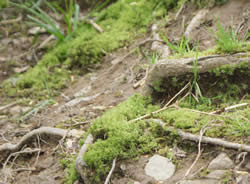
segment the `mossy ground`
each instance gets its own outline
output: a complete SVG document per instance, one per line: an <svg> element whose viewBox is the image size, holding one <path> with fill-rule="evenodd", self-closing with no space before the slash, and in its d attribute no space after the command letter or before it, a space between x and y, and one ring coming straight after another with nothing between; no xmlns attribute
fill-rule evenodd
<svg viewBox="0 0 250 184"><path fill-rule="evenodd" d="M155 15L162 16L170 8L175 6L178 1L166 1L166 2L150 0L151 1L139 0L135 2L130 0L118 0L99 13L95 11L93 14L96 18L96 23L100 25L104 31L103 33L99 33L89 24L83 23L70 40L66 40L65 42L58 45L41 59L37 65L24 74L19 76L18 80L15 85L12 85L10 79L4 83L4 89L10 96L17 95L21 95L34 94L42 96L44 95L44 90L49 89L53 96L55 91L64 87L70 82L70 76L77 74L76 70L71 70L80 68L83 72L85 66L100 62L105 54L127 45L128 43L133 42L133 38L147 31L147 25L156 17L153 17L153 12L159 12Z"/></svg>
<svg viewBox="0 0 250 184"><path fill-rule="evenodd" d="M179 137L173 128L185 130L184 131L199 135L200 130L206 126L209 127L204 134L205 136L221 138L230 141L241 143L245 143L250 135L250 110L249 105L242 107L231 112L222 112L220 116L204 114L198 111L209 112L224 108L237 103L249 102L249 85L246 89L244 83L247 81L241 78L234 83L236 84L231 84L233 78L237 77L238 74L242 75L245 74L245 79L249 79L249 72L245 63L236 67L237 66L224 66L215 70L210 73L212 78L219 79L214 76L221 77L222 81L218 82L218 87L211 89L215 92L213 93L207 89L207 85L214 83L206 78L206 85L200 85L202 90L206 89L207 93L203 93L203 98L198 102L192 97L187 96L185 99L178 103L179 108L175 107L170 108L160 113L152 115L149 119L130 123L129 121L141 116L153 112L161 107L157 105L153 105L151 98L145 97L138 95L133 96L113 109L107 112L101 117L93 122L93 124L89 130L89 133L92 133L95 139L95 143L89 147L88 151L83 158L87 163L89 170L89 181L92 183L100 183L105 178L111 167L112 161L115 157L119 160L129 159L137 157L143 154L149 154L153 152L157 152L162 155L171 157L171 152L166 153L166 150L174 144L184 144L179 141ZM159 119L165 123L164 129L154 121L150 119ZM180 82L171 87L171 89L179 89L183 86ZM235 90L231 91L231 85L241 90ZM213 98L213 95L217 95L218 98ZM170 96L175 95L174 91ZM165 93L170 91L165 89ZM200 110L195 112L191 110ZM223 82L223 86L219 87Z"/></svg>
<svg viewBox="0 0 250 184"><path fill-rule="evenodd" d="M3 8L7 7L9 3L8 0L1 0L0 3L0 9Z"/></svg>

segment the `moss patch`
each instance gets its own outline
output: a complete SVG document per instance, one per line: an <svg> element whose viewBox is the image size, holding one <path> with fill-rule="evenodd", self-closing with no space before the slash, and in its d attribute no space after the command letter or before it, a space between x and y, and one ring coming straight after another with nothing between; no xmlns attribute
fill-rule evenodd
<svg viewBox="0 0 250 184"><path fill-rule="evenodd" d="M14 87L18 90L29 89L29 92L34 93L42 89L46 89L43 82L46 81L48 87L52 90L63 88L69 81L69 77L71 73L67 71L69 69L78 68L83 68L87 65L100 62L105 53L110 52L127 44L132 41L133 38L141 33L145 33L147 26L153 19L152 13L156 10L161 9L167 10L177 4L177 2L171 1L165 1L169 3L162 3L161 1L147 0L139 0L135 2L130 0L119 0L103 10L101 13L95 13L97 16L96 22L101 26L104 32L100 34L89 24L83 24L75 34L71 40L67 40L59 45L54 49L43 57L39 64L21 76ZM14 93L11 89L11 85L6 84L7 82L5 84L6 91L11 91Z"/></svg>
<svg viewBox="0 0 250 184"><path fill-rule="evenodd" d="M0 10L2 8L6 8L7 7L9 3L8 0L1 0L0 3Z"/></svg>
<svg viewBox="0 0 250 184"><path fill-rule="evenodd" d="M159 137L159 132L157 133L156 129L152 130L149 125L150 124L142 121L137 123L129 123L128 121L142 115L153 111L157 109L157 106L152 106L150 98L143 97L139 95L135 95L130 98L113 109L104 114L102 117L94 121L93 125L90 130L95 138L95 143L89 147L89 151L84 155L84 159L89 167L95 173L90 174L90 181L94 183L100 183L106 175L110 169L111 164L113 159L117 157L119 159L127 159L132 158L144 153L149 153L158 147L157 137Z"/></svg>
<svg viewBox="0 0 250 184"><path fill-rule="evenodd" d="M248 65L248 62L243 62L239 65L225 65L204 73L200 73L197 81L201 90L203 97L204 95L203 102L204 104L206 100L207 105L211 104L216 105L216 104L225 103L229 101L239 99L250 92L250 88L249 83L250 73ZM155 90L152 94L153 98L156 99L168 98L174 95L184 87L189 81L193 81L194 75L192 72L183 76L173 77L164 78L159 81L155 81L153 88Z"/></svg>

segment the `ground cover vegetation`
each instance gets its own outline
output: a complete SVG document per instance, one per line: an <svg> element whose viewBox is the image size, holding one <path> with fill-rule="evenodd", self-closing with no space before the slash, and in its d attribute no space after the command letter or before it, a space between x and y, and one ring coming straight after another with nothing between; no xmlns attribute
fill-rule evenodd
<svg viewBox="0 0 250 184"><path fill-rule="evenodd" d="M91 133L94 137L95 141L89 148L83 158L89 169L89 181L93 183L101 183L110 170L113 159L123 160L128 159L136 159L139 155L160 152L167 147L183 144L175 129L180 129L197 135L204 126L210 126L204 135L211 137L217 137L243 144L250 135L250 110L249 105L232 112L223 111L226 107L239 103L249 102L249 81L250 73L248 63L244 62L239 65L225 65L204 73L199 73L197 60L199 56L204 54L199 53L199 43L193 50L189 45L189 41L182 37L180 44L174 45L169 42L166 36L162 36L166 43L175 53L177 57L193 56L197 58L193 64L193 73L183 76L165 78L154 83L152 97L147 97L137 94L110 110L94 121L84 137ZM20 91L24 94L31 94L33 90L43 90L51 96L55 94L55 90L62 88L67 84L75 68L82 68L100 62L105 53L113 51L132 42L133 39L141 33L145 33L148 25L154 18L151 13L157 10L157 17L163 16L169 9L180 5L183 1L167 1L139 0L135 2L128 0L118 0L99 13L94 11L92 15L96 17L96 22L104 29L104 33L99 33L89 24L82 22L68 40L63 40L52 50L42 58L38 64L20 77L16 85L12 85L11 81L6 81L4 86L10 95L15 95ZM212 51L205 51L205 53L233 53L241 51L249 51L249 42L239 41L233 30L225 30L218 21L217 26L218 30L214 34L217 45ZM78 177L75 167L75 157L61 159L62 166L67 169L66 183L74 183ZM175 105L161 112L151 114L161 108L158 102L166 102L183 88L187 83L191 84L185 95L180 96L174 103ZM152 59L148 58L153 65L159 56L153 54ZM197 6L205 6L204 1L195 0ZM136 121L132 121L148 113L148 118ZM208 113L218 110L222 111L217 116ZM223 0L215 0L214 4L221 4L227 2ZM159 120L165 123L163 127L154 121ZM84 143L84 138L80 141Z"/></svg>
<svg viewBox="0 0 250 184"><path fill-rule="evenodd" d="M48 88L52 91L65 87L66 81L70 81L70 77L72 74L70 69L77 68L83 68L88 65L100 62L102 57L107 53L119 48L131 42L133 38L141 33L145 33L147 26L153 19L152 12L156 10L165 13L169 9L175 6L178 2L174 1L168 1L164 2L160 1L149 1L141 0L134 3L128 1L119 1L115 2L103 10L99 13L93 11L93 16L96 16L96 21L102 28L104 32L100 34L89 24L83 21L75 32L71 39L63 43L57 45L55 49L46 54L38 64L20 77L15 86L12 86L10 81L5 82L4 87L9 94L10 95L24 94L23 95L29 94L35 91L41 91L41 89L46 89L44 83L46 83ZM165 11L160 11L161 9Z"/></svg>

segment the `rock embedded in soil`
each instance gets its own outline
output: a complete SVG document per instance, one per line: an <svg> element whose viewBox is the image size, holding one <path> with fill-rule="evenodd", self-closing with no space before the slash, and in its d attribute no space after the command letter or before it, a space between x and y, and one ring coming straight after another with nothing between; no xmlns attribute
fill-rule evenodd
<svg viewBox="0 0 250 184"><path fill-rule="evenodd" d="M216 180L206 179L203 179L199 180L185 180L178 183L180 184L218 184L218 181Z"/></svg>
<svg viewBox="0 0 250 184"><path fill-rule="evenodd" d="M241 175L236 178L236 184L248 184L248 177L249 179L248 174L243 174L245 175Z"/></svg>
<svg viewBox="0 0 250 184"><path fill-rule="evenodd" d="M175 166L168 158L160 156L161 155L155 155L151 157L145 168L145 171L146 175L153 177L155 180L160 181L164 181L171 177L175 172Z"/></svg>
<svg viewBox="0 0 250 184"><path fill-rule="evenodd" d="M206 178L211 179L220 179L224 177L227 171L225 170L215 170L211 172L206 176Z"/></svg>
<svg viewBox="0 0 250 184"><path fill-rule="evenodd" d="M248 161L248 162L245 166L245 168L249 170L250 172L250 161Z"/></svg>
<svg viewBox="0 0 250 184"><path fill-rule="evenodd" d="M228 157L226 153L220 153L216 158L211 161L208 167L209 170L218 170L229 169L233 167L234 165L233 161Z"/></svg>

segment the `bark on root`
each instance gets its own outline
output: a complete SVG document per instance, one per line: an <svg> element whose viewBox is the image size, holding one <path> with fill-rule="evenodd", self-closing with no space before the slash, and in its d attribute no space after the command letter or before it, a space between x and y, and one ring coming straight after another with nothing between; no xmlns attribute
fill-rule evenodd
<svg viewBox="0 0 250 184"><path fill-rule="evenodd" d="M58 128L46 127L40 127L42 128L35 129L28 133L24 136L22 138L17 144L7 143L0 146L0 153L7 152L11 153L14 152L18 151L27 143L33 138L37 136L38 135L49 135L59 137L65 137L67 134L67 130L62 129Z"/></svg>
<svg viewBox="0 0 250 184"><path fill-rule="evenodd" d="M204 10L200 10L193 18L190 23L187 27L184 34L185 38L190 39L191 39L191 34L195 29L199 27L202 22L202 19L203 21L205 17L208 12L208 10L206 9L202 9Z"/></svg>
<svg viewBox="0 0 250 184"><path fill-rule="evenodd" d="M194 69L194 65L193 64L195 60L196 62L196 58L189 58L185 59L164 59L160 61L151 68L150 70L143 89L143 94L147 95L152 93L152 88L151 88L154 84L155 81L159 81L164 78L171 77L175 77L193 73ZM208 72L210 70L215 69L224 65L238 65L244 62L248 62L248 68L250 68L250 60L249 53L236 53L238 54L220 56L222 55L215 55L199 57L197 60L197 64L198 70L200 74Z"/></svg>
<svg viewBox="0 0 250 184"><path fill-rule="evenodd" d="M84 169L87 166L83 159L84 154L87 152L89 144L93 144L94 139L92 135L93 134L89 134L86 139L79 152L75 161L75 167L77 171L80 175L82 179L85 183L87 182L86 179L86 175Z"/></svg>
<svg viewBox="0 0 250 184"><path fill-rule="evenodd" d="M231 149L235 149L243 151L250 152L250 145L240 144L227 141L218 138L214 138L203 136L202 135L201 142L201 143L212 144L212 145L216 145ZM191 141L198 142L200 141L200 137L199 135L195 135L190 133L187 133L179 129L178 130L177 128L177 133L181 138L183 140L187 140ZM164 128L165 124L162 120L158 119L153 119L153 123L154 122ZM176 129L172 128L169 129L172 130L176 130Z"/></svg>

